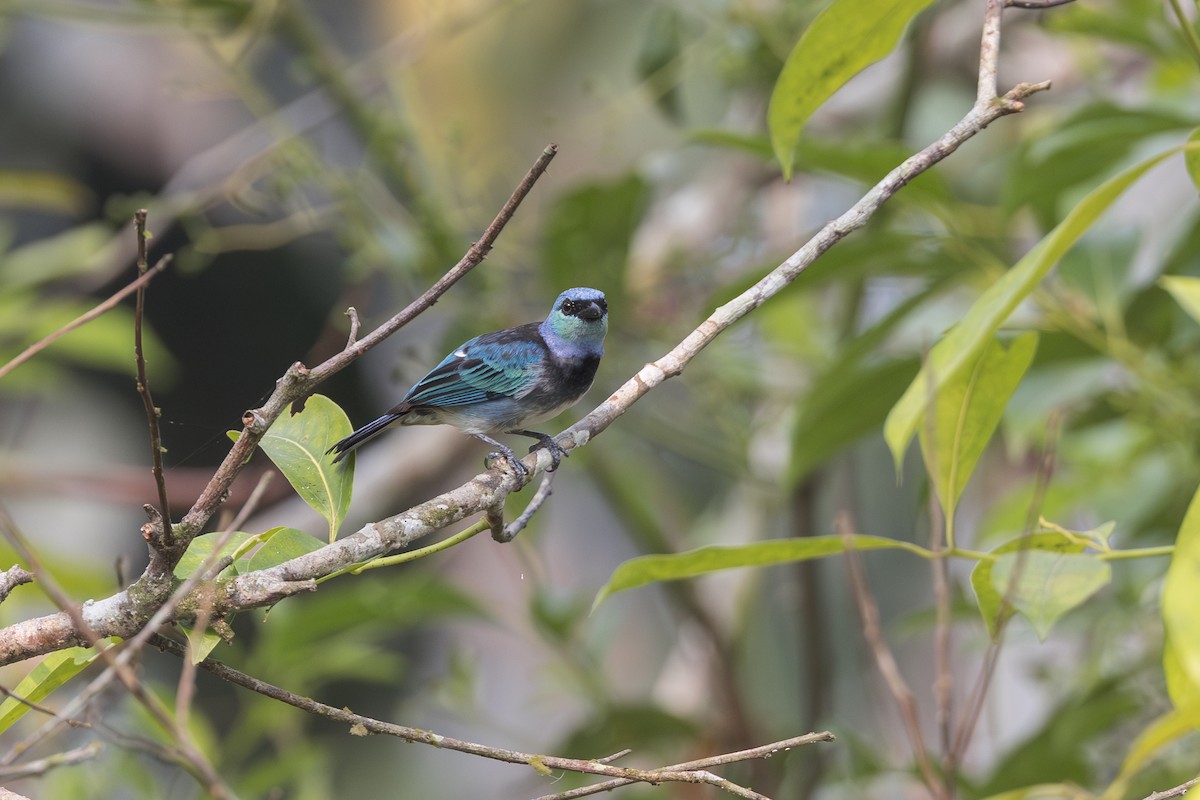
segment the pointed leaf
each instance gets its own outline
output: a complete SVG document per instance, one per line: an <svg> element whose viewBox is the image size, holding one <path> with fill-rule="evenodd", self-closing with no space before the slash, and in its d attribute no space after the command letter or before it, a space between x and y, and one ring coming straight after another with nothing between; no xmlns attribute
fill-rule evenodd
<svg viewBox="0 0 1200 800"><path fill-rule="evenodd" d="M789 55L772 91L768 112L768 120L773 150L786 179L791 179L794 150L802 129L812 113L858 72L886 55L893 49L912 17L931 4L932 0L834 0L807 28Z"/></svg>
<svg viewBox="0 0 1200 800"><path fill-rule="evenodd" d="M1007 348L994 339L985 349L972 370L963 370L954 379L940 382L935 400L932 420L920 425L919 437L926 464L934 479L936 491L947 516L952 516L958 500L1003 414L1006 405L1032 361L1038 342L1037 334L1030 332L1021 335Z"/></svg>
<svg viewBox="0 0 1200 800"><path fill-rule="evenodd" d="M963 318L932 349L927 360L904 395L892 410L885 424L885 437L899 470L906 449L925 414L928 400L933 396L938 383L955 380L964 370L969 370L998 328L1040 282L1049 270L1117 198L1147 171L1181 149L1174 148L1138 164L1104 183L1076 205L1063 221L976 300Z"/></svg>
<svg viewBox="0 0 1200 800"><path fill-rule="evenodd" d="M246 573L269 568L320 549L323 545L320 540L303 531L288 527L278 527L261 535L266 541L248 558L239 563L239 572Z"/></svg>
<svg viewBox="0 0 1200 800"><path fill-rule="evenodd" d="M978 562L971 574L971 582L976 594L978 605L991 637L995 638L1001 624L1010 617L1014 609L1004 602L1006 583L998 589L993 577L994 559L985 559ZM1008 541L993 550L990 555L998 557L1011 553L1036 550L1053 553L1071 554L1083 552L1087 545L1086 541L1059 531L1035 533Z"/></svg>
<svg viewBox="0 0 1200 800"><path fill-rule="evenodd" d="M826 557L843 552L846 544L841 536L829 535L765 541L743 546L711 546L676 554L650 555L631 559L619 565L592 603L593 611L609 596L623 590L640 587L650 583L688 578L722 570L754 566L767 566ZM889 549L903 549L926 558L931 556L928 550L909 542L871 535L855 535L850 537L854 548L860 550Z"/></svg>
<svg viewBox="0 0 1200 800"><path fill-rule="evenodd" d="M302 499L325 517L329 525L329 542L333 541L349 507L352 489L353 462L334 464L326 452L332 445L353 432L347 416L338 405L324 395L314 394L307 400L303 411L297 414L283 413L261 439L260 446L280 470Z"/></svg>
<svg viewBox="0 0 1200 800"><path fill-rule="evenodd" d="M209 557L221 536L219 533L208 533L194 538L187 550L176 565L173 574L180 580L185 580L193 574ZM240 546L252 537L249 533L237 531L228 535L227 539L221 550L221 556L234 555Z"/></svg>
<svg viewBox="0 0 1200 800"><path fill-rule="evenodd" d="M33 703L39 703L80 672L98 656L98 651L92 648L74 647L48 654L12 691L16 696ZM0 705L0 732L7 730L31 708L13 697L7 697Z"/></svg>
<svg viewBox="0 0 1200 800"><path fill-rule="evenodd" d="M1162 595L1162 616L1166 634L1171 645L1175 667L1181 674L1176 677L1176 687L1172 692L1172 699L1179 708L1183 686L1200 687L1200 615L1197 611L1200 607L1200 490L1196 490L1176 538L1174 551L1167 572Z"/></svg>
<svg viewBox="0 0 1200 800"><path fill-rule="evenodd" d="M1111 580L1111 566L1093 555L1058 553L1036 549L999 555L992 564L992 586L1003 597L1008 597L1016 610L1029 620L1040 638L1044 641L1052 625L1066 613L1080 605Z"/></svg>

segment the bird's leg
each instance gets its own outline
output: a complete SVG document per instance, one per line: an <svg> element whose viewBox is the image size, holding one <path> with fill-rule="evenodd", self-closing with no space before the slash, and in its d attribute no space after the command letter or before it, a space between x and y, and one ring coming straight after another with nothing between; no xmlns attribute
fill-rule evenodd
<svg viewBox="0 0 1200 800"><path fill-rule="evenodd" d="M561 458L569 457L569 452L556 442L555 438L543 433L527 430L512 430L507 433L538 439L539 443L531 446L529 452L533 452L540 447L548 448L552 458L552 466L546 471L553 472L558 468Z"/></svg>
<svg viewBox="0 0 1200 800"><path fill-rule="evenodd" d="M510 448L499 442L481 433L471 433L472 436L496 448L497 452L489 453L489 460L497 456L502 456L507 459L522 480L526 478L528 474L528 469L521 460Z"/></svg>

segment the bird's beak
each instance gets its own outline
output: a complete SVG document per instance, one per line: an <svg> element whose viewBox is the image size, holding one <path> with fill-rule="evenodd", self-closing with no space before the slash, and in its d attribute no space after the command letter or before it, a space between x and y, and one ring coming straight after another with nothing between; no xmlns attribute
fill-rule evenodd
<svg viewBox="0 0 1200 800"><path fill-rule="evenodd" d="M604 315L598 304L594 302L589 302L588 306L580 310L576 315L580 318L589 321L599 320Z"/></svg>

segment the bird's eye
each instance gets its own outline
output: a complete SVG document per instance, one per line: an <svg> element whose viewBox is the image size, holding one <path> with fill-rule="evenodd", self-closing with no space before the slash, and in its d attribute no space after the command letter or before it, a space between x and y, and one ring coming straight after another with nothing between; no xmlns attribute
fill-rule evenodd
<svg viewBox="0 0 1200 800"><path fill-rule="evenodd" d="M576 309L574 301L570 300L564 300L561 306L561 310L566 314L570 315L574 313Z"/></svg>

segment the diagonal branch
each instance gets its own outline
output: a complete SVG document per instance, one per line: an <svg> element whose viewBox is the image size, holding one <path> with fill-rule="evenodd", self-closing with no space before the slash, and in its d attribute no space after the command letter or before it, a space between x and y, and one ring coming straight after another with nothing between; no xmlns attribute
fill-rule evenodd
<svg viewBox="0 0 1200 800"><path fill-rule="evenodd" d="M710 342L798 278L824 252L866 224L877 210L916 176L928 170L999 118L1023 111L1025 98L1050 87L1045 83L1020 83L1001 97L979 102L944 135L897 166L843 214L826 224L805 245L743 293L718 308L674 348L639 371L584 418L558 436L558 445L568 450L588 444L641 398L669 378L677 376ZM170 571L190 540L210 518L268 427L286 408L431 305L453 283L482 260L500 230L556 151L549 146L481 239L451 271L391 321L310 371L298 362L289 368L264 406L244 414L245 427L208 486L178 526L175 547L152 552L151 565L135 587L84 607L86 622L103 635L135 635L153 608L147 609L146 588L165 580L156 597L169 593ZM311 581L398 549L466 518L496 507L522 484L516 473L491 471L398 515L366 525L356 533L289 562L220 583L213 609L214 619L235 610L270 605L287 595L310 588ZM81 643L68 618L60 613L18 623L0 630L0 665ZM524 459L528 466L543 470L552 464L549 451L542 449ZM195 610L200 598L194 597L180 604L181 615Z"/></svg>
<svg viewBox="0 0 1200 800"><path fill-rule="evenodd" d="M345 708L336 708L286 690L212 659L207 659L198 665L218 678L316 715L349 726L351 735L381 734L510 763L527 765L543 773L547 770L560 770L605 776L614 780L590 788L592 792L640 782L652 783L677 782L713 785L737 796L757 800L764 800L763 796L708 772L707 767L772 756L777 753L813 743L832 741L835 737L829 732L812 733L755 748L654 770L635 769L610 765L612 757L597 760L577 759L521 752L447 737L429 731L391 723L356 714ZM156 634L150 643L162 650L182 658L186 657L186 647L171 639Z"/></svg>

